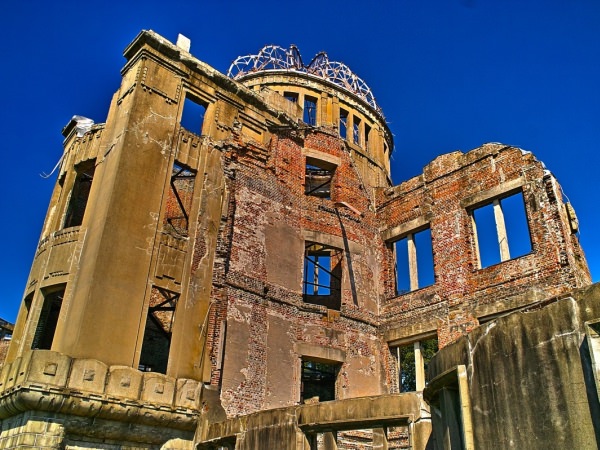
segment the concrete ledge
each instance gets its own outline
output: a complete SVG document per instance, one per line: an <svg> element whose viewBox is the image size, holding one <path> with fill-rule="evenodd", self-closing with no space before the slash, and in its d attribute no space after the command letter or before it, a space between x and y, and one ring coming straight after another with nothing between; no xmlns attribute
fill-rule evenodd
<svg viewBox="0 0 600 450"><path fill-rule="evenodd" d="M202 436L202 440L196 444L202 444L227 440L252 430L271 429L294 429L306 433L336 430L340 431L357 429L409 425L429 418L428 409L419 393L406 393L346 399L307 405L297 405L289 407L263 411L215 423L208 424L201 422L196 436Z"/></svg>
<svg viewBox="0 0 600 450"><path fill-rule="evenodd" d="M26 353L21 357L3 367L0 373L0 420L32 410L145 424L190 431L195 428L199 412L199 401L201 394L201 384L196 380L178 379L151 372L143 373L129 367L119 366L109 367L99 361L91 359L75 359L63 354L47 350L35 350Z"/></svg>

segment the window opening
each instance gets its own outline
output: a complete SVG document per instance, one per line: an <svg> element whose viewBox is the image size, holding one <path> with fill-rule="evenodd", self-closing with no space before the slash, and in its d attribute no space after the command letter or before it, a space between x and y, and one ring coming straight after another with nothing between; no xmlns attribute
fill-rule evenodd
<svg viewBox="0 0 600 450"><path fill-rule="evenodd" d="M305 176L305 194L308 195L327 199L331 199L331 185L336 166L332 164L328 164L313 158L307 157L306 159Z"/></svg>
<svg viewBox="0 0 600 450"><path fill-rule="evenodd" d="M304 108L303 121L307 124L312 126L316 126L317 122L317 99L309 96L305 96L304 103Z"/></svg>
<svg viewBox="0 0 600 450"><path fill-rule="evenodd" d="M293 103L298 103L298 93L290 92L284 92L283 94L284 98Z"/></svg>
<svg viewBox="0 0 600 450"><path fill-rule="evenodd" d="M75 168L76 172L76 177L69 202L65 219L64 228L80 226L82 223L88 200L95 171L95 160L91 160L80 164Z"/></svg>
<svg viewBox="0 0 600 450"><path fill-rule="evenodd" d="M301 381L301 403L317 397L319 402L335 400L336 396L335 388L337 376L339 371L340 363L331 363L302 358Z"/></svg>
<svg viewBox="0 0 600 450"><path fill-rule="evenodd" d="M348 116L349 112L343 109L340 109L339 131L340 138L347 139L347 134Z"/></svg>
<svg viewBox="0 0 600 450"><path fill-rule="evenodd" d="M187 130L196 134L201 135L206 111L208 105L189 95L185 97L182 114L180 122L181 126Z"/></svg>
<svg viewBox="0 0 600 450"><path fill-rule="evenodd" d="M181 236L188 236L189 220L189 214L192 205L195 179L196 174L191 170L175 162L173 166L170 182L170 189L167 195L166 202L166 206L163 221L163 228L167 231L169 231Z"/></svg>
<svg viewBox="0 0 600 450"><path fill-rule="evenodd" d="M527 254L532 251L529 229L522 192L502 198L495 199L489 203L470 211L473 227L479 268L483 268Z"/></svg>
<svg viewBox="0 0 600 450"><path fill-rule="evenodd" d="M41 349L50 350L52 346L53 340L55 333L62 304L65 288L44 295L44 300L36 328L31 349Z"/></svg>
<svg viewBox="0 0 600 450"><path fill-rule="evenodd" d="M153 287L151 293L145 328L138 370L165 373L166 373L168 361L172 333L172 329L175 317L175 313L180 294L157 287Z"/></svg>
<svg viewBox="0 0 600 450"><path fill-rule="evenodd" d="M396 270L397 274L396 281L396 293L399 295L431 285L435 283L435 279L431 231L429 227L420 231L408 234L404 237L394 243L396 255Z"/></svg>
<svg viewBox="0 0 600 450"><path fill-rule="evenodd" d="M369 125L365 124L365 134L364 132L365 139L365 143L364 148L368 150L369 148L369 139L371 131L371 127Z"/></svg>
<svg viewBox="0 0 600 450"><path fill-rule="evenodd" d="M308 303L322 305L332 309L339 310L341 305L341 273L342 251L322 244L314 243L306 243L305 248L304 262L303 289L304 301Z"/></svg>
<svg viewBox="0 0 600 450"><path fill-rule="evenodd" d="M361 121L358 117L354 116L353 119L353 143L360 146L360 139L361 141L360 130Z"/></svg>
<svg viewBox="0 0 600 450"><path fill-rule="evenodd" d="M419 341L406 345L398 346L391 349L397 363L398 373L398 384L400 392L405 392L422 391L427 381L427 371L428 365L432 357L438 350L438 342L437 338L432 338L427 340Z"/></svg>

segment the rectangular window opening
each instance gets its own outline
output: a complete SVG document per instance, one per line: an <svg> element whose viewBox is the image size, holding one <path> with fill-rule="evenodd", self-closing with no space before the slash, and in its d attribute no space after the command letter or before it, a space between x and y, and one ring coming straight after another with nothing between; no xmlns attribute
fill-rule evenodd
<svg viewBox="0 0 600 450"><path fill-rule="evenodd" d="M431 285L435 283L435 278L433 252L430 227L420 231L407 234L407 235L394 243L396 258L396 294L399 295Z"/></svg>
<svg viewBox="0 0 600 450"><path fill-rule="evenodd" d="M340 310L341 304L341 277L342 251L322 244L307 242L305 247L303 281L303 296L306 303L316 304L325 306L330 309Z"/></svg>
<svg viewBox="0 0 600 450"><path fill-rule="evenodd" d="M528 223L522 192L494 200L470 211L474 233L479 268L483 268L525 255L532 251L531 240Z"/></svg>
<svg viewBox="0 0 600 450"><path fill-rule="evenodd" d="M172 169L170 184L170 189L166 197L166 203L163 221L163 229L168 232L184 237L188 236L189 224L189 215L192 205L196 173L188 168L175 162Z"/></svg>
<svg viewBox="0 0 600 450"><path fill-rule="evenodd" d="M65 290L64 288L50 292L44 294L43 305L38 320L32 344L32 349L39 349L50 350L52 345L56 329L60 313Z"/></svg>
<svg viewBox="0 0 600 450"><path fill-rule="evenodd" d="M335 172L336 166L314 158L308 157L306 158L305 175L305 194L308 195L327 199L331 199L331 190L332 180Z"/></svg>
<svg viewBox="0 0 600 450"><path fill-rule="evenodd" d="M203 122L208 104L188 94L185 98L180 123L182 127L191 132L200 135L202 134Z"/></svg>
<svg viewBox="0 0 600 450"><path fill-rule="evenodd" d="M317 361L303 357L301 364L301 402L304 403L308 401L317 401L321 402L335 400L336 398L336 382L341 364L333 362L329 362Z"/></svg>
<svg viewBox="0 0 600 450"><path fill-rule="evenodd" d="M180 294L156 287L152 287L149 306L146 320L143 341L138 369L142 371L155 372L166 374L170 348L173 324L177 305Z"/></svg>
<svg viewBox="0 0 600 450"><path fill-rule="evenodd" d="M347 131L348 119L348 111L345 110L340 108L339 130L339 134L342 139L347 139L347 135L348 129Z"/></svg>
<svg viewBox="0 0 600 450"><path fill-rule="evenodd" d="M418 341L406 345L391 347L390 350L396 362L398 371L398 382L399 392L411 392L423 390L428 380L427 375L427 369L430 361L433 356L438 350L438 338L431 338L426 340Z"/></svg>
<svg viewBox="0 0 600 450"><path fill-rule="evenodd" d="M290 92L284 92L283 94L284 98L293 103L298 103L298 93Z"/></svg>
<svg viewBox="0 0 600 450"><path fill-rule="evenodd" d="M81 226L87 205L95 171L95 159L78 164L75 168L76 175L68 205L64 224L64 228Z"/></svg>
<svg viewBox="0 0 600 450"><path fill-rule="evenodd" d="M358 117L354 116L353 119L353 143L360 146L361 144L361 121Z"/></svg>
<svg viewBox="0 0 600 450"><path fill-rule="evenodd" d="M317 99L309 96L305 96L304 102L304 106L303 121L307 124L313 126L317 126Z"/></svg>
<svg viewBox="0 0 600 450"><path fill-rule="evenodd" d="M365 129L364 136L365 136L364 140L365 142L364 147L367 151L369 148L369 140L371 131L371 127L369 125L365 124Z"/></svg>

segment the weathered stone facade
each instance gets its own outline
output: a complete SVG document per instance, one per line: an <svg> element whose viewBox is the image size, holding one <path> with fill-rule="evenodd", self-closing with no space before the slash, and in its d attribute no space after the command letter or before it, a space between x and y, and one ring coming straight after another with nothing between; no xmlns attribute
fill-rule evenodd
<svg viewBox="0 0 600 450"><path fill-rule="evenodd" d="M434 336L442 348L494 317L563 296L591 281L577 238L573 208L564 204L558 183L534 156L513 147L494 144L441 156L425 167L423 174L393 187L389 175L392 135L370 92L334 82L315 69L271 67L245 72L233 80L193 57L183 39L175 46L153 32L142 32L126 50L122 85L113 98L105 125L77 116L64 128L65 151L0 383L1 448L36 445L40 448L334 448L391 448L395 444L423 448L433 444L428 409L419 392L401 393L400 347L415 344L416 391L423 390L424 380L420 341ZM509 255L502 202L515 195L523 199L530 250L516 258ZM485 205L493 205L502 261L485 267L476 214ZM434 276L431 286L420 286L413 236L424 230L430 231ZM395 267L400 256L393 243L407 239L411 289L399 294Z"/></svg>

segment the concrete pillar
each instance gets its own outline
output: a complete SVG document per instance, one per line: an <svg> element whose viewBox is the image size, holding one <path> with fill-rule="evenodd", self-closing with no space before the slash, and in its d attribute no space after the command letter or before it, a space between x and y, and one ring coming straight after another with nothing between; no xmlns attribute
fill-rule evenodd
<svg viewBox="0 0 600 450"><path fill-rule="evenodd" d="M413 234L409 234L407 237L408 259L409 265L410 291L418 289L419 285L418 280L417 255L416 251L416 247Z"/></svg>
<svg viewBox="0 0 600 450"><path fill-rule="evenodd" d="M166 102L162 96L153 94L135 81L141 72L153 74L144 81L175 97L179 78L166 67L150 59L139 59L125 72L121 90L115 95L102 139L102 146L107 149L97 168L93 186L88 202L87 211L80 232L86 235L79 260L87 262L79 266L68 286L57 327L52 349L76 357L98 359L110 365L136 366L139 329L144 327L150 286L148 282L164 187L170 175L172 141L177 123L178 103ZM133 90L117 102L118 97L128 91L133 86Z"/></svg>
<svg viewBox="0 0 600 450"><path fill-rule="evenodd" d="M373 450L388 450L387 430L384 428L373 428Z"/></svg>
<svg viewBox="0 0 600 450"><path fill-rule="evenodd" d="M337 432L333 431L334 432L327 432L323 433L323 449L321 450L336 450L338 449L337 442Z"/></svg>
<svg viewBox="0 0 600 450"><path fill-rule="evenodd" d="M501 261L505 261L510 259L510 254L509 249L506 229L504 217L502 207L500 201L497 199L493 201L493 207L497 233L500 251Z"/></svg>
<svg viewBox="0 0 600 450"><path fill-rule="evenodd" d="M421 350L421 346L419 341L415 341L414 344L415 371L416 385L416 391L422 391L425 387L424 359Z"/></svg>

